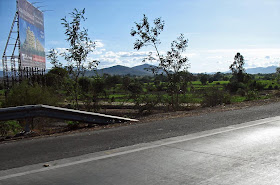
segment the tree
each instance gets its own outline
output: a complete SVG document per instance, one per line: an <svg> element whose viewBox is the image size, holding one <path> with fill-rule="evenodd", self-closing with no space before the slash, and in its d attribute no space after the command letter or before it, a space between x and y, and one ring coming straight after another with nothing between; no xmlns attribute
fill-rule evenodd
<svg viewBox="0 0 280 185"><path fill-rule="evenodd" d="M244 57L239 53L237 53L234 58L234 62L229 66L231 67L229 67L232 72L232 74L234 78L234 80L237 80L237 82L244 82L245 72L245 68L243 67L245 63L244 61Z"/></svg>
<svg viewBox="0 0 280 185"><path fill-rule="evenodd" d="M51 64L54 65L55 68L62 68L62 63L59 62L58 57L58 51L56 51L56 50L52 48L49 52L47 56L47 57L50 61Z"/></svg>
<svg viewBox="0 0 280 185"><path fill-rule="evenodd" d="M213 81L222 81L224 78L224 74L220 72L218 72L214 74L213 77Z"/></svg>
<svg viewBox="0 0 280 185"><path fill-rule="evenodd" d="M276 70L276 80L279 85L280 82L280 67L277 67Z"/></svg>
<svg viewBox="0 0 280 185"><path fill-rule="evenodd" d="M112 88L113 86L113 88L118 84L120 84L122 79L121 78L119 75L112 75L112 76L108 74L104 74L103 77L105 81L106 85L108 88Z"/></svg>
<svg viewBox="0 0 280 185"><path fill-rule="evenodd" d="M160 57L160 55L158 49L158 44L160 44L160 41L158 37L160 35L164 28L164 21L160 18L156 18L154 21L154 27L150 27L150 22L149 24L148 19L144 13L143 17L144 16L141 22L140 23L136 23L135 21L136 29L132 28L131 31L131 36L135 36L137 35L140 37L135 41L134 45L134 49L139 50L144 46L152 45L155 49L157 53L157 56ZM150 53L150 58L152 54L153 53Z"/></svg>
<svg viewBox="0 0 280 185"><path fill-rule="evenodd" d="M88 30L84 28L81 28L81 23L87 19L84 17L85 9L81 10L74 9L74 11L70 13L72 20L70 21L67 20L66 17L62 18L62 25L64 26L65 30L66 39L69 43L69 47L66 52L62 54L67 62L68 62L67 69L69 73L73 80L73 90L72 94L74 99L74 104L75 108L78 108L78 101L79 91L78 80L79 76L84 75L86 69L96 68L99 62L96 60L91 61L87 61L88 54L92 52L95 47L95 43L91 41L88 35Z"/></svg>
<svg viewBox="0 0 280 185"><path fill-rule="evenodd" d="M106 96L105 85L106 87L105 80L103 79L98 76L90 78L88 77L80 77L78 83L79 81L79 87L80 87L82 91L80 95L80 99L81 99L87 111L90 111L93 107L94 111L96 111L100 108L99 105L99 96L103 94L104 95Z"/></svg>
<svg viewBox="0 0 280 185"><path fill-rule="evenodd" d="M65 88L66 82L69 78L69 76L68 72L65 68L59 67L54 67L45 75L46 81L46 85L52 87L54 87L55 90L64 90Z"/></svg>
<svg viewBox="0 0 280 185"><path fill-rule="evenodd" d="M181 91L181 85L180 81L181 77L179 71L187 71L189 66L187 57L182 56L182 54L186 49L188 42L188 40L184 38L184 35L182 34L175 40L171 44L171 49L167 52L165 56L161 55L158 49L158 45L161 43L159 37L164 28L164 21L160 18L156 18L153 22L154 26L152 28L145 14L144 15L143 19L138 23L135 22L136 28L131 28L131 36L138 36L134 44L134 49L139 50L143 47L151 45L150 46L154 47L156 54L156 59L151 51L148 57L144 59L144 61L148 60L151 61L158 60L159 64L157 68L152 68L151 71L156 75L160 68L164 71L168 78L168 88L169 86L168 92L171 96L173 109L177 109L179 104L179 94Z"/></svg>
<svg viewBox="0 0 280 185"><path fill-rule="evenodd" d="M200 78L200 80L202 84L202 85L206 85L208 80L208 75L207 74L203 74Z"/></svg>

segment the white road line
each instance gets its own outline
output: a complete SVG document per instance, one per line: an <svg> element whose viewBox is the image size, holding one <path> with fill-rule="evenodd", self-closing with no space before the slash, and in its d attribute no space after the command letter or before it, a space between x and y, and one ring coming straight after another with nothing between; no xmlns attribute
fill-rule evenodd
<svg viewBox="0 0 280 185"><path fill-rule="evenodd" d="M256 126L265 124L279 121L280 117L275 117L274 119L272 118L266 118L266 119L249 122L246 123L253 123L249 125L245 123L245 124L246 125L235 128L229 127L225 127L226 130L218 131L213 133L205 134L188 138L173 141L165 142L161 144L154 143L159 141L151 142L151 146L142 147L125 151L115 153L111 154L108 154L101 156L89 158L76 161L63 164L61 164L54 166L46 167L39 169L32 170L18 173L7 175L0 177L0 180L3 180L16 177L27 175L35 173L47 171L56 169L70 166L85 163L99 160L123 155L137 152L141 151L155 148L168 145L175 144L188 141L207 137L224 133L242 129ZM181 137L183 136L179 136L177 137ZM173 138L168 138L171 139Z"/></svg>

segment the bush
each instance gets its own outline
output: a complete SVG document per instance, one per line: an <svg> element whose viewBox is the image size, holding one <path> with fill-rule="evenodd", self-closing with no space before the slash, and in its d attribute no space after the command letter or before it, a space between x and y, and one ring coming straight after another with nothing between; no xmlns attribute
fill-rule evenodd
<svg viewBox="0 0 280 185"><path fill-rule="evenodd" d="M139 97L139 101L136 105L136 109L137 108L139 113L142 114L150 114L155 107L161 102L162 102L162 98L163 98L160 94L154 95L150 95L146 94L144 95Z"/></svg>
<svg viewBox="0 0 280 185"><path fill-rule="evenodd" d="M67 121L67 126L69 130L75 130L79 128L79 122L75 121Z"/></svg>
<svg viewBox="0 0 280 185"><path fill-rule="evenodd" d="M280 91L278 91L275 93L275 97L278 97L279 99L280 95Z"/></svg>
<svg viewBox="0 0 280 185"><path fill-rule="evenodd" d="M266 89L268 90L272 90L273 89L272 85L268 85L270 86Z"/></svg>
<svg viewBox="0 0 280 185"><path fill-rule="evenodd" d="M263 84L260 82L256 82L255 87L254 88L259 91L264 90L265 84Z"/></svg>
<svg viewBox="0 0 280 185"><path fill-rule="evenodd" d="M20 84L16 85L10 90L4 103L4 106L12 106L29 105L40 104L55 105L59 102L59 97L50 89L46 87L43 87L37 84L31 85L30 86L27 82L23 82Z"/></svg>
<svg viewBox="0 0 280 185"><path fill-rule="evenodd" d="M67 79L69 78L68 71L66 69L58 67L54 67L45 75L46 83L47 86L52 87L58 90L63 89L63 88L66 84Z"/></svg>
<svg viewBox="0 0 280 185"><path fill-rule="evenodd" d="M20 131L22 130L22 128L18 122L16 121L3 121L1 122L0 123L0 136L2 137L6 136L10 133L14 134L14 135Z"/></svg>
<svg viewBox="0 0 280 185"><path fill-rule="evenodd" d="M240 89L244 89L242 90L246 89L246 85L244 83L233 81L234 82L229 82L231 83L227 84L226 89L233 93L237 92L239 88Z"/></svg>
<svg viewBox="0 0 280 185"><path fill-rule="evenodd" d="M230 104L231 102L231 96L227 92L220 90L217 88L209 88L208 91L205 92L204 95L202 103L202 106L207 107L211 106L210 107L222 104Z"/></svg>
<svg viewBox="0 0 280 185"><path fill-rule="evenodd" d="M245 96L246 95L246 91L243 89L239 88L236 93L241 96Z"/></svg>
<svg viewBox="0 0 280 185"><path fill-rule="evenodd" d="M246 97L247 102L248 101L257 99L258 97L259 96L257 91L248 91L245 97Z"/></svg>

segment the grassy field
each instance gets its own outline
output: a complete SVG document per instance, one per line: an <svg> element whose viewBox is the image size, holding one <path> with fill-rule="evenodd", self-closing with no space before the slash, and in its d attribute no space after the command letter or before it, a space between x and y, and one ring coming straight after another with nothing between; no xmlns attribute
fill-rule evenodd
<svg viewBox="0 0 280 185"><path fill-rule="evenodd" d="M215 81L211 83L208 83L204 85L199 81L192 81L191 83L191 87L188 87L188 92L185 94L180 94L179 96L180 102L185 103L200 103L203 101L204 93L208 91L208 89L212 88L216 88L219 90L224 90L226 85L230 82L228 81ZM115 102L134 102L132 101L134 100L130 99L130 95L121 88L121 84L117 84L115 88L110 89L107 93L109 94L108 97L109 101L112 100ZM264 88L269 90L277 88L279 85L276 81L272 80L258 80L258 82L262 84ZM141 95L138 97L149 96L154 96L155 93L159 93L161 94L163 99L167 99L170 98L167 93L167 92L164 91L160 92L148 92L147 89L147 83L144 83L144 89L143 91L147 94ZM246 96L235 95L230 96L231 102L242 102L247 100ZM270 97L266 95L258 95L260 96L256 99L266 99ZM154 83L149 83L150 87Z"/></svg>
<svg viewBox="0 0 280 185"><path fill-rule="evenodd" d="M276 85L278 89L279 85L275 80L260 80L257 82L259 82L264 85L264 88L267 89L272 89L270 88L275 89Z"/></svg>
<svg viewBox="0 0 280 185"><path fill-rule="evenodd" d="M185 103L200 103L204 100L205 93L209 91L209 89L213 88L217 89L221 91L225 89L225 87L230 81L215 81L211 83L208 83L204 85L199 81L192 81L188 86L187 93L178 95L180 102ZM106 93L104 95L100 95L99 98L104 102L114 102L127 103L125 102L131 103L134 101L131 96L127 91L122 88L122 84L116 84L115 87L109 88L111 89L106 89ZM150 82L151 83L143 83L143 92L137 97L147 101L157 97L156 95L161 95L161 99L166 102L170 102L170 95L167 94L166 88L161 91L156 91L156 87L154 83ZM264 88L268 90L277 89L280 85L274 80L257 80L257 82L262 84ZM245 96L241 96L236 94L230 96L230 102L242 102L248 100ZM4 90L0 90L0 107L4 101ZM265 99L270 97L264 94L260 93L256 99ZM153 88L153 91L150 91L151 88ZM162 81L161 84L165 84ZM60 93L64 94L63 92Z"/></svg>

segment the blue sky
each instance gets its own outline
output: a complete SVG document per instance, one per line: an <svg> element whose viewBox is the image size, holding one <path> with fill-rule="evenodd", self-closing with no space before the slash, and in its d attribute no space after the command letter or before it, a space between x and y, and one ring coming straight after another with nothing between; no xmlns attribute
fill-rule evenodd
<svg viewBox="0 0 280 185"><path fill-rule="evenodd" d="M142 60L152 48L145 48L139 51L133 50L133 42L136 39L130 36L130 31L133 26L135 21L139 22L145 13L151 22L156 17L161 17L165 22L165 29L160 37L162 44L158 47L163 54L169 49L171 41L182 33L189 39L189 46L184 54L189 58L191 72L206 72L227 71L229 66L233 61L234 56L238 51L245 57L246 68L257 67L265 67L273 65L279 65L280 59L280 0L175 0L143 0L139 1L131 0L82 0L78 1L74 0L39 0L40 3L36 3L35 6L42 6L40 10L54 10L44 12L45 24L45 47L47 52L50 48L54 48L61 52L69 46L65 40L64 31L60 19L65 16L69 17L68 13L75 8L81 9L86 8L86 14L87 20L83 26L89 29L89 35L91 39L97 41L97 46L95 50L88 58L100 60L99 68L107 67L117 65L133 66L142 64ZM1 23L0 46L0 53L2 54L16 8L16 0L0 0L0 19ZM30 2L38 2L38 0L30 0ZM51 66L48 61L47 66L49 69Z"/></svg>

